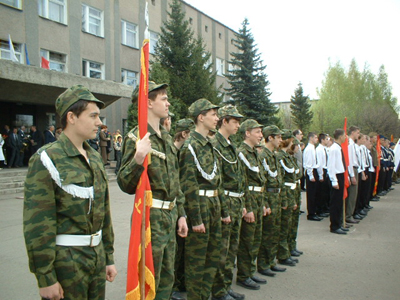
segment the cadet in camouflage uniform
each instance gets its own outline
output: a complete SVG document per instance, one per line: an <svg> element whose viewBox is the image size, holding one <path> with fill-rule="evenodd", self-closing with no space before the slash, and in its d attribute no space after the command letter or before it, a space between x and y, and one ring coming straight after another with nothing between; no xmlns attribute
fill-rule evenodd
<svg viewBox="0 0 400 300"><path fill-rule="evenodd" d="M300 180L302 176L295 154L299 149L300 141L296 138L294 138L292 148L288 151L291 155L292 160L295 165L296 184L296 188L294 191L294 197L295 203L298 207L292 211L292 217L291 226L289 230L289 235L288 242L291 256L297 257L304 253L297 249L297 239L299 220L300 216L301 196L301 187Z"/></svg>
<svg viewBox="0 0 400 300"><path fill-rule="evenodd" d="M258 153L255 146L259 144L262 138L262 126L256 120L248 119L242 123L239 130L245 140L238 149L239 157L244 165L243 167L245 175L246 184L245 195L245 207L247 212L244 217L241 228L239 247L237 257L237 284L248 289L256 290L260 289L260 284L267 284L265 280L254 275L256 268L256 261L261 241L263 215L266 215L267 211L265 200L264 191L265 178L261 168L262 166Z"/></svg>
<svg viewBox="0 0 400 300"><path fill-rule="evenodd" d="M187 231L185 212L183 205L184 197L180 189L179 180L179 171L177 155L177 151L168 132L159 123L161 118L168 116L169 103L166 89L168 84L159 84L149 81L148 106L148 132L141 141L137 141L138 133L138 127L131 130L125 138L123 145L121 167L117 179L120 189L129 194L134 194L144 169L142 165L147 154L151 153L151 162L148 166L148 175L153 197L153 202L150 214L151 237L155 277L156 299L168 300L171 294L174 281L174 268L176 245L175 231L178 218L178 234L182 237L186 237ZM137 99L137 91L134 91L132 99L134 103Z"/></svg>
<svg viewBox="0 0 400 300"><path fill-rule="evenodd" d="M288 241L292 218L292 212L298 208L295 200L296 178L296 174L295 172L298 167L296 163L292 160L291 156L288 152L293 143L294 138L292 134L289 130L284 129L282 132L282 140L279 147L279 151L276 153L276 157L282 168L283 179L284 183L280 194L281 200L281 222L277 257L280 264L294 266L296 263L295 259L292 259L289 247Z"/></svg>
<svg viewBox="0 0 400 300"><path fill-rule="evenodd" d="M218 124L219 130L216 134L213 143L222 171L222 182L231 220L231 224L222 224L222 241L220 251L221 255L220 262L220 267L217 271L212 290L213 299L244 299L244 295L236 293L231 289L233 274L233 270L238 248L239 240L240 228L243 215L245 185L242 166L238 158L238 154L235 147L229 137L237 132L240 125L240 121L243 117L233 105L226 105L218 110L219 119Z"/></svg>
<svg viewBox="0 0 400 300"><path fill-rule="evenodd" d="M186 299L182 293L182 292L186 292L185 278L184 259L184 251L185 239L176 234L177 244L177 248L175 260L175 280L172 294L171 299L176 300L182 300ZM179 152L184 143L190 136L191 130L194 130L194 123L192 119L180 119L176 124L175 134L174 139L174 145L178 151L178 159L179 157Z"/></svg>
<svg viewBox="0 0 400 300"><path fill-rule="evenodd" d="M224 223L229 223L230 219L225 201L225 196L222 188L221 173L217 156L210 141L207 137L209 130L215 129L218 120L217 113L218 107L206 99L198 99L189 108L189 115L194 118L196 128L184 145L181 149L179 162L180 168L181 187L186 199L185 206L188 216L189 233L185 243L185 278L188 300L200 299L205 300L209 299L214 278L220 261L221 227L221 216Z"/></svg>
<svg viewBox="0 0 400 300"><path fill-rule="evenodd" d="M282 186L282 177L280 164L276 157L275 152L281 141L281 131L277 126L271 125L273 126L268 126L263 129L263 134L265 141L265 147L264 147L261 155L262 159L262 169L265 173L266 181L265 185L266 189L266 197L270 211L263 219L262 241L258 255L257 265L259 273L272 277L277 274L271 271L283 272L286 269L276 266L275 258L278 250L280 228L281 210L281 201L280 194Z"/></svg>
<svg viewBox="0 0 400 300"><path fill-rule="evenodd" d="M40 296L44 299L105 299L105 280L113 281L117 273L114 265L113 252L114 235L112 227L107 178L100 155L85 140L95 138L98 128L102 124L99 118L100 108L104 108L104 103L94 97L88 89L79 84L66 90L56 101L56 111L61 118L63 132L58 140L39 149L30 159L28 172L25 183L25 193L23 213L23 227L30 269L37 279Z"/></svg>

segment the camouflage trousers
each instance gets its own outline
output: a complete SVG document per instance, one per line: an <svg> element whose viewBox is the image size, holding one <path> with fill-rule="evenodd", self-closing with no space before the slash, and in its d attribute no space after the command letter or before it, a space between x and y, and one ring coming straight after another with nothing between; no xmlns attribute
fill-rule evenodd
<svg viewBox="0 0 400 300"><path fill-rule="evenodd" d="M87 300L105 300L106 268L105 254L102 242L99 245L93 248L87 247L70 247L56 246L56 258L54 262L54 267L57 275L57 279L64 291L64 300L74 300L78 299Z"/></svg>
<svg viewBox="0 0 400 300"><path fill-rule="evenodd" d="M291 219L292 217L291 225L289 231L289 235L288 242L290 251L297 249L297 238L298 230L300 215L301 196L300 187L297 187L295 191L294 190L295 203L297 204L297 208L296 210L292 210L292 212Z"/></svg>
<svg viewBox="0 0 400 300"><path fill-rule="evenodd" d="M252 207L255 219L255 223L249 223L243 220L241 227L240 234L240 238L238 251L237 256L237 280L243 281L248 278L253 276L256 270L256 264L257 256L261 241L264 199L263 195L257 192L252 192L256 201L252 203Z"/></svg>
<svg viewBox="0 0 400 300"><path fill-rule="evenodd" d="M269 205L271 210L271 214L264 217L263 216L262 239L258 255L257 266L259 270L263 270L268 269L276 265L275 259L277 254L278 249L280 229L281 215L281 203L280 194L278 193L267 192L267 197Z"/></svg>
<svg viewBox="0 0 400 300"><path fill-rule="evenodd" d="M277 256L278 260L285 260L291 256L288 242L289 234L291 226L292 218L293 207L295 202L294 199L294 191L288 187L284 186L281 192L281 200L285 200L286 197L286 202L288 205L286 209L281 208L281 217L279 238L279 242Z"/></svg>
<svg viewBox="0 0 400 300"><path fill-rule="evenodd" d="M238 250L240 231L242 220L243 202L243 198L227 197L230 217L231 217L231 224L222 224L222 238L220 250L221 255L220 257L221 263L217 271L212 289L212 295L215 297L222 297L226 295L230 289L232 283L234 264Z"/></svg>
<svg viewBox="0 0 400 300"><path fill-rule="evenodd" d="M221 233L221 208L218 197L200 197L200 206L202 220L205 227L206 233L193 232L190 217L188 220L189 231L188 236L185 241L185 280L188 300L207 300L209 299L216 272L220 263Z"/></svg>
<svg viewBox="0 0 400 300"><path fill-rule="evenodd" d="M176 245L175 229L177 218L177 210L176 206L173 210L169 210L154 208L152 208L150 214L151 236L153 259L154 264L155 284L156 295L155 299L169 299L171 294L174 281L174 268Z"/></svg>
<svg viewBox="0 0 400 300"><path fill-rule="evenodd" d="M174 291L186 292L185 277L184 261L185 243L185 238L183 238L178 235L176 235L177 245L177 249L175 259L175 280L173 288Z"/></svg>

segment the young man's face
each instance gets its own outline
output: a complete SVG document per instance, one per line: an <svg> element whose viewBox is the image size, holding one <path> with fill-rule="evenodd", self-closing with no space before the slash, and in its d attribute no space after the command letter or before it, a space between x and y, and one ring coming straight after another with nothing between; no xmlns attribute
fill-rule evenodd
<svg viewBox="0 0 400 300"><path fill-rule="evenodd" d="M356 141L358 141L357 144L361 145L365 144L366 139L365 136L363 136Z"/></svg>
<svg viewBox="0 0 400 300"><path fill-rule="evenodd" d="M360 130L356 130L351 133L351 137L353 140L358 139L360 134Z"/></svg>
<svg viewBox="0 0 400 300"><path fill-rule="evenodd" d="M167 132L170 132L171 130L171 117L169 117L165 119L164 124L165 125L163 125Z"/></svg>
<svg viewBox="0 0 400 300"><path fill-rule="evenodd" d="M207 111L207 112L203 117L202 115L203 120L203 124L206 129L211 130L216 128L217 123L219 119L217 115L217 109L211 109Z"/></svg>
<svg viewBox="0 0 400 300"><path fill-rule="evenodd" d="M329 142L329 137L324 138L326 139L321 139L321 143L323 146L327 146Z"/></svg>
<svg viewBox="0 0 400 300"><path fill-rule="evenodd" d="M300 141L303 139L303 134L301 131L297 134L296 135L295 137Z"/></svg>
<svg viewBox="0 0 400 300"><path fill-rule="evenodd" d="M166 93L159 93L155 99L153 100L149 99L149 109L153 112L154 116L158 117L160 119L169 117L168 114L170 104L168 101L168 97Z"/></svg>
<svg viewBox="0 0 400 300"><path fill-rule="evenodd" d="M259 144L261 141L263 137L261 128L254 128L246 132L246 140L249 144L250 145L254 147L254 146Z"/></svg>
<svg viewBox="0 0 400 300"><path fill-rule="evenodd" d="M274 148L278 148L282 140L282 139L281 135L275 135L272 139L272 136L268 137L269 142L273 145Z"/></svg>
<svg viewBox="0 0 400 300"><path fill-rule="evenodd" d="M346 134L344 134L340 136L339 139L339 143L340 145L344 143L345 142L347 137Z"/></svg>
<svg viewBox="0 0 400 300"><path fill-rule="evenodd" d="M102 125L102 123L99 117L100 115L100 110L98 106L94 103L90 102L84 111L77 117L73 115L74 124L68 124L67 126L68 130L70 126L74 134L78 136L84 140L97 138L96 137L98 131L98 127Z"/></svg>
<svg viewBox="0 0 400 300"><path fill-rule="evenodd" d="M227 131L229 135L233 135L236 134L240 126L240 122L238 119L232 118L234 119L230 119L228 122L225 120L223 120L222 127L224 127L226 131Z"/></svg>

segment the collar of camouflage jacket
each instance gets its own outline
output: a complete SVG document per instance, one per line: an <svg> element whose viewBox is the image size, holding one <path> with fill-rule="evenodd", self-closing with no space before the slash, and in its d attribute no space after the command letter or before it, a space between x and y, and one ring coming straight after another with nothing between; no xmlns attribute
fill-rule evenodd
<svg viewBox="0 0 400 300"><path fill-rule="evenodd" d="M204 137L204 136L199 133L195 131L194 131L192 132L191 133L191 137L192 135L194 139L195 138L198 142L199 141L202 146L206 146L210 141Z"/></svg>

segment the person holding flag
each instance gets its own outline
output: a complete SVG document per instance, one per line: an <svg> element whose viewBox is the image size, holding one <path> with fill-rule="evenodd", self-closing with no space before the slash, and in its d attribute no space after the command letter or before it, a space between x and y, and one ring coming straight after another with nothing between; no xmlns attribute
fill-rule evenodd
<svg viewBox="0 0 400 300"><path fill-rule="evenodd" d="M174 281L174 268L176 245L175 229L178 218L178 235L185 238L187 234L186 214L183 206L185 199L180 189L178 161L175 148L171 137L165 129L160 124L160 119L168 117L170 103L168 102L167 89L168 85L164 83L160 84L148 81L148 98L146 102L148 115L148 121L147 134L140 140L137 126L129 132L123 142L121 167L117 179L120 189L129 194L134 194L141 183L140 179L144 169L143 164L147 155L150 154L150 161L147 172L153 197L150 213L151 243L154 267L155 287L155 299L169 299ZM136 102L138 98L138 90L134 90L131 101ZM131 230L139 231L138 227Z"/></svg>

